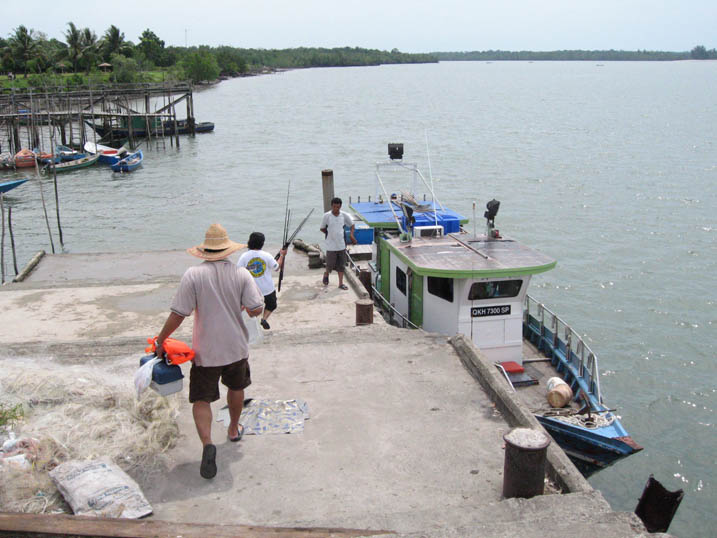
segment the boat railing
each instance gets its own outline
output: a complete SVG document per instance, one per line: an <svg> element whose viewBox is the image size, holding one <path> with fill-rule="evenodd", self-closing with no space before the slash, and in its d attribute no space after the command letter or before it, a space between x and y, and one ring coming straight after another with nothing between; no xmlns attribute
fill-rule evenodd
<svg viewBox="0 0 717 538"><path fill-rule="evenodd" d="M413 323L396 309L380 292L377 288L372 285L372 287L374 302L377 298L382 302L382 307L387 309L390 311L393 318L399 318L401 321L401 327L404 328L420 329L420 327Z"/></svg>
<svg viewBox="0 0 717 538"><path fill-rule="evenodd" d="M375 303L377 299L382 303L378 306L383 309L387 310L391 313L392 319L398 318L402 328L420 329L420 327L412 322L402 314L382 295L380 291L372 283L371 287L372 291L372 297ZM360 268L350 256L347 256L349 265L356 276L358 276L360 272Z"/></svg>
<svg viewBox="0 0 717 538"><path fill-rule="evenodd" d="M598 358L585 342L581 336L577 333L563 320L542 304L527 294L524 306L524 325L528 326L539 333L541 342L547 342L552 349L563 353L567 363L575 368L579 376L585 380L599 403L603 403L600 387Z"/></svg>

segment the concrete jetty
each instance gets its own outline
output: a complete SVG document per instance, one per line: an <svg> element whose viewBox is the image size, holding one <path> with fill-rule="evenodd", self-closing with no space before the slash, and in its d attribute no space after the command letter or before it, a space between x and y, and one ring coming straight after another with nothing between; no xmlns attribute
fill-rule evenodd
<svg viewBox="0 0 717 538"><path fill-rule="evenodd" d="M238 443L228 442L224 423L214 422L213 438L217 448L218 475L209 481L199 476L201 449L187 400L188 382L180 396L179 443L170 452L170 469L158 476L134 476L155 512L145 521L113 520L117 528L128 528L127 535L238 536L324 536L393 534L401 536L614 537L647 536L647 532L635 514L614 512L599 492L592 489L553 442L549 452L552 486L545 495L528 499L502 499L504 452L503 434L533 416L499 387L500 378L479 381L481 355L466 341L391 327L376 313L373 325L355 326L355 302L360 296L356 281L349 291L338 290L335 274L327 288L321 284L321 269L308 269L306 255L293 249L289 254L278 304L262 343L251 348L252 383L246 397L284 400L298 398L307 402L310 413L303 432L284 435L247 435ZM0 287L0 370L6 361L47 357L60 364L113 364L113 375L125 375L129 386L147 340L161 329L181 273L199 261L183 251L47 255L24 281ZM3 513L0 518L0 537L28 518ZM174 336L191 342L191 320L186 320ZM223 399L213 405L215 419L224 403Z"/></svg>

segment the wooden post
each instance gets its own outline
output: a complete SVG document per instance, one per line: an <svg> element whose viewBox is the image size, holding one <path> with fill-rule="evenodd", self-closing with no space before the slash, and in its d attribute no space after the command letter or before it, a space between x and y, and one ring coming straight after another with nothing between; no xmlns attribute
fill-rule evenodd
<svg viewBox="0 0 717 538"><path fill-rule="evenodd" d="M331 208L331 199L334 198L334 184L333 171L330 169L322 170L322 187L324 208L324 212L328 212Z"/></svg>
<svg viewBox="0 0 717 538"><path fill-rule="evenodd" d="M372 299L360 299L355 302L356 306L356 326L364 325L368 325L373 323L373 307L374 305Z"/></svg>
<svg viewBox="0 0 717 538"><path fill-rule="evenodd" d="M177 121L176 114L175 106L173 104L172 106L173 122L174 127L174 131L176 142L176 146L178 150L180 148L179 137Z"/></svg>
<svg viewBox="0 0 717 538"><path fill-rule="evenodd" d="M4 201L4 194L0 191L0 217L1 223L0 246L0 274L1 278L0 283L3 284L5 283L5 272L4 251L5 229Z"/></svg>
<svg viewBox="0 0 717 538"><path fill-rule="evenodd" d="M13 264L15 275L17 275L18 271L14 238L12 227L12 222L11 218L12 210L12 206L9 206L8 211L8 223L9 235L11 243L12 254L13 258Z"/></svg>
<svg viewBox="0 0 717 538"><path fill-rule="evenodd" d="M191 101L191 95L189 93L186 101L187 117L187 126L191 135L195 137L195 120L193 116L193 112L192 109L193 105Z"/></svg>
<svg viewBox="0 0 717 538"><path fill-rule="evenodd" d="M132 118L131 113L128 106L127 118L128 134L129 143L130 145L130 149L134 150L135 146L134 141L132 121Z"/></svg>
<svg viewBox="0 0 717 538"><path fill-rule="evenodd" d="M373 292L372 288L371 275L371 270L362 268L359 273L359 279L367 291L371 299L373 296L372 292Z"/></svg>

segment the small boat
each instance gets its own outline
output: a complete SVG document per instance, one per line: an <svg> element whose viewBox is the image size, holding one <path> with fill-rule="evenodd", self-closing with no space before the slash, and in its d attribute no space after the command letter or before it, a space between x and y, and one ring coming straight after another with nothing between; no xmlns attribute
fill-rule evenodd
<svg viewBox="0 0 717 538"><path fill-rule="evenodd" d="M349 207L355 214L355 236L358 242L370 245L371 260L364 269L371 273L373 297L392 324L450 335L462 334L476 346L487 360L494 364L505 382L586 476L642 449L624 429L617 414L603 402L597 356L590 349L583 338L560 318L527 293L531 277L555 268L556 260L502 234L493 226L500 202L492 200L487 204L485 232L465 229L468 219L446 208L436 200L435 193L416 165L403 162L403 144L389 144L390 161L376 163L376 200L352 203ZM409 173L415 183L421 179L430 195L429 201L418 202L415 194L386 188L380 174L384 170ZM349 247L350 255L358 260L362 250Z"/></svg>
<svg viewBox="0 0 717 538"><path fill-rule="evenodd" d="M215 126L213 122L200 122L194 124L194 129L196 133L204 133L213 131ZM177 120L176 124L178 134L191 134L191 127L187 120ZM164 123L164 135L174 135L174 120L166 120Z"/></svg>
<svg viewBox="0 0 717 538"><path fill-rule="evenodd" d="M12 189L21 185L29 180L26 179L20 179L18 180L11 180L0 182L0 193L4 193Z"/></svg>
<svg viewBox="0 0 717 538"><path fill-rule="evenodd" d="M91 154L99 154L99 162L103 164L107 164L111 165L117 162L126 156L128 150L124 147L117 149L87 141L84 146L85 151Z"/></svg>
<svg viewBox="0 0 717 538"><path fill-rule="evenodd" d="M129 155L116 163L111 165L111 169L115 172L130 172L134 170L139 167L142 163L143 159L143 154L142 150L138 150L138 151Z"/></svg>
<svg viewBox="0 0 717 538"><path fill-rule="evenodd" d="M61 145L57 145L55 152L60 157L62 161L70 161L80 159L86 156L86 154L77 151L67 146Z"/></svg>
<svg viewBox="0 0 717 538"><path fill-rule="evenodd" d="M122 138L128 138L130 133L126 125L126 120L124 120L124 126L110 128L85 120L88 125L93 128L100 137L111 137L115 139ZM150 134L153 136L167 136L174 135L174 120L166 120L161 123L157 120L150 125ZM133 118L133 126L132 133L133 137L147 137L147 132L146 123L142 117ZM212 132L216 126L213 122L198 122L194 124L194 133L201 133ZM191 126L187 120L176 120L177 134L191 134Z"/></svg>
<svg viewBox="0 0 717 538"><path fill-rule="evenodd" d="M27 149L22 149L14 155L14 166L17 168L25 168L34 167L36 164L36 158L35 154L31 151Z"/></svg>
<svg viewBox="0 0 717 538"><path fill-rule="evenodd" d="M84 168L94 165L100 159L101 155L99 154L90 154L78 159L64 162L54 165L54 168L57 173L67 172ZM52 172L53 167L51 164L46 167L48 173Z"/></svg>
<svg viewBox="0 0 717 538"><path fill-rule="evenodd" d="M49 164L53 162L57 163L61 162L60 156L56 154L54 156L50 153L41 152L39 149L35 148L33 151L39 163L44 164Z"/></svg>
<svg viewBox="0 0 717 538"><path fill-rule="evenodd" d="M8 169L14 167L14 161L13 156L10 152L0 153L0 169Z"/></svg>

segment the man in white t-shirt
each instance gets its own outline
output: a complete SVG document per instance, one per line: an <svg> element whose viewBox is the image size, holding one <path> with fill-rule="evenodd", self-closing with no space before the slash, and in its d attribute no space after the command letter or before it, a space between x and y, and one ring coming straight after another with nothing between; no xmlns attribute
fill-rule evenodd
<svg viewBox="0 0 717 538"><path fill-rule="evenodd" d="M350 239L352 244L356 244L356 240L354 236L354 226L352 218L348 213L341 211L342 201L340 198L336 197L331 200L331 210L325 213L322 219L320 231L324 233L326 238L325 242L326 256L326 270L323 276L323 283L326 287L329 282L329 275L331 271L335 269L338 275L338 287L343 290L349 289L343 283L344 269L347 262L346 244L344 234L344 226L350 227Z"/></svg>
<svg viewBox="0 0 717 538"><path fill-rule="evenodd" d="M279 257L275 259L270 253L262 250L265 240L265 235L257 231L250 234L248 245L249 250L241 255L237 264L240 267L245 267L253 277L261 292L264 296L264 310L261 324L264 329L270 329L267 319L277 307L277 299L271 271L279 270L283 264L286 253L286 249L280 250Z"/></svg>

